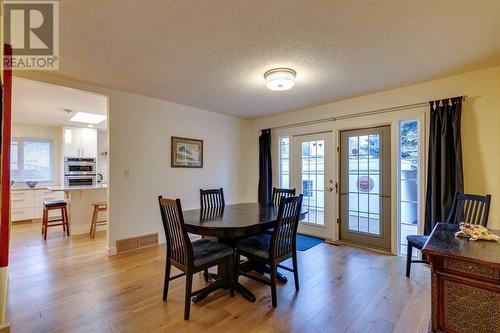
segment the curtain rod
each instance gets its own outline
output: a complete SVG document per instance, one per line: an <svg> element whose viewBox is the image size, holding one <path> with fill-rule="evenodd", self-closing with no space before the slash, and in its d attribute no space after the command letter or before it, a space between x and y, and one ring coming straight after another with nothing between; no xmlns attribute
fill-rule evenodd
<svg viewBox="0 0 500 333"><path fill-rule="evenodd" d="M359 117L378 114L398 111L415 108L419 107L428 106L431 101L426 101L428 102L423 102L411 104L403 105L392 107L373 110L354 114L335 117L324 118L315 120L295 123L272 127L271 130L275 130L279 129L296 127L308 125L328 122ZM468 96L464 95L462 96L456 96L461 97L463 102ZM451 99L449 98L444 98L441 100L447 99Z"/></svg>

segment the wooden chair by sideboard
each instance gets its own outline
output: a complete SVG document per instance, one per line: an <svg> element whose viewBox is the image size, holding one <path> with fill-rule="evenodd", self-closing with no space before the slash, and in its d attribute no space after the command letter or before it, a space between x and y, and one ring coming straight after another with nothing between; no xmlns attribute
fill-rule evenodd
<svg viewBox="0 0 500 333"><path fill-rule="evenodd" d="M63 200L53 200L49 201L44 201L43 204L42 234L45 240L47 239L48 227L63 226L63 230L68 236L70 235L69 224L69 220L67 212L67 203ZM49 211L60 210L61 217L49 218ZM56 223L60 221L62 223Z"/></svg>
<svg viewBox="0 0 500 333"><path fill-rule="evenodd" d="M489 215L489 211L491 199L491 195L488 194L484 196L480 195L468 194L460 192L456 192L454 198L450 212L446 223L451 224L457 224L461 222L464 222L481 225L486 227ZM407 253L406 276L410 278L411 266L412 263L428 263L427 259L417 260L412 259L413 247L421 251L429 237L430 236L420 235L407 235Z"/></svg>
<svg viewBox="0 0 500 333"><path fill-rule="evenodd" d="M107 203L103 202L97 202L92 204L93 208L93 212L90 230L90 236L91 238L95 238L96 231L96 227L99 226L103 225L107 225L107 219L103 220L99 220L99 212L103 212L107 211Z"/></svg>

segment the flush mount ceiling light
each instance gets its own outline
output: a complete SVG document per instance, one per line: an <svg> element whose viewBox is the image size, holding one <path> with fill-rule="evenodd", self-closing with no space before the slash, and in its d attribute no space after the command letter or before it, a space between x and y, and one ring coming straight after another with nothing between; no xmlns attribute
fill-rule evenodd
<svg viewBox="0 0 500 333"><path fill-rule="evenodd" d="M266 81L266 87L271 90L280 91L287 90L293 87L295 83L295 79L296 73L294 70L287 68L276 68L268 71L264 73L264 77Z"/></svg>
<svg viewBox="0 0 500 333"><path fill-rule="evenodd" d="M90 113L82 112L77 112L70 120L70 122L74 122L90 124L96 125L107 119L107 116L103 115Z"/></svg>

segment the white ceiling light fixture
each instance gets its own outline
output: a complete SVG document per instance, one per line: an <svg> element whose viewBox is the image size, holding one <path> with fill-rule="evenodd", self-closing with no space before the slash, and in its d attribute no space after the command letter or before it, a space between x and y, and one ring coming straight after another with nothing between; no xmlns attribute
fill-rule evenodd
<svg viewBox="0 0 500 333"><path fill-rule="evenodd" d="M70 120L70 122L74 122L90 124L96 125L107 119L107 116L103 115L90 113L82 112L77 112Z"/></svg>
<svg viewBox="0 0 500 333"><path fill-rule="evenodd" d="M268 71L264 73L264 77L266 81L266 87L271 90L277 91L281 91L291 89L295 85L295 81L296 73L294 70L287 68L276 68Z"/></svg>

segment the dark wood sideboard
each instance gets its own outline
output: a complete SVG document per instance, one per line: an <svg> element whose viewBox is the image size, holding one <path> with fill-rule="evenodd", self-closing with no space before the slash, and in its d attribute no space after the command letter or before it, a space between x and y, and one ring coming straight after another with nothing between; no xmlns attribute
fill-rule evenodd
<svg viewBox="0 0 500 333"><path fill-rule="evenodd" d="M431 288L432 292L431 301L431 328L433 332L441 332L478 333L483 332L500 333L500 242L484 241L470 241L464 238L455 238L455 232L459 230L457 225L438 223L432 232L423 249L423 253L428 256L431 266ZM500 235L500 231L492 230L495 234Z"/></svg>

